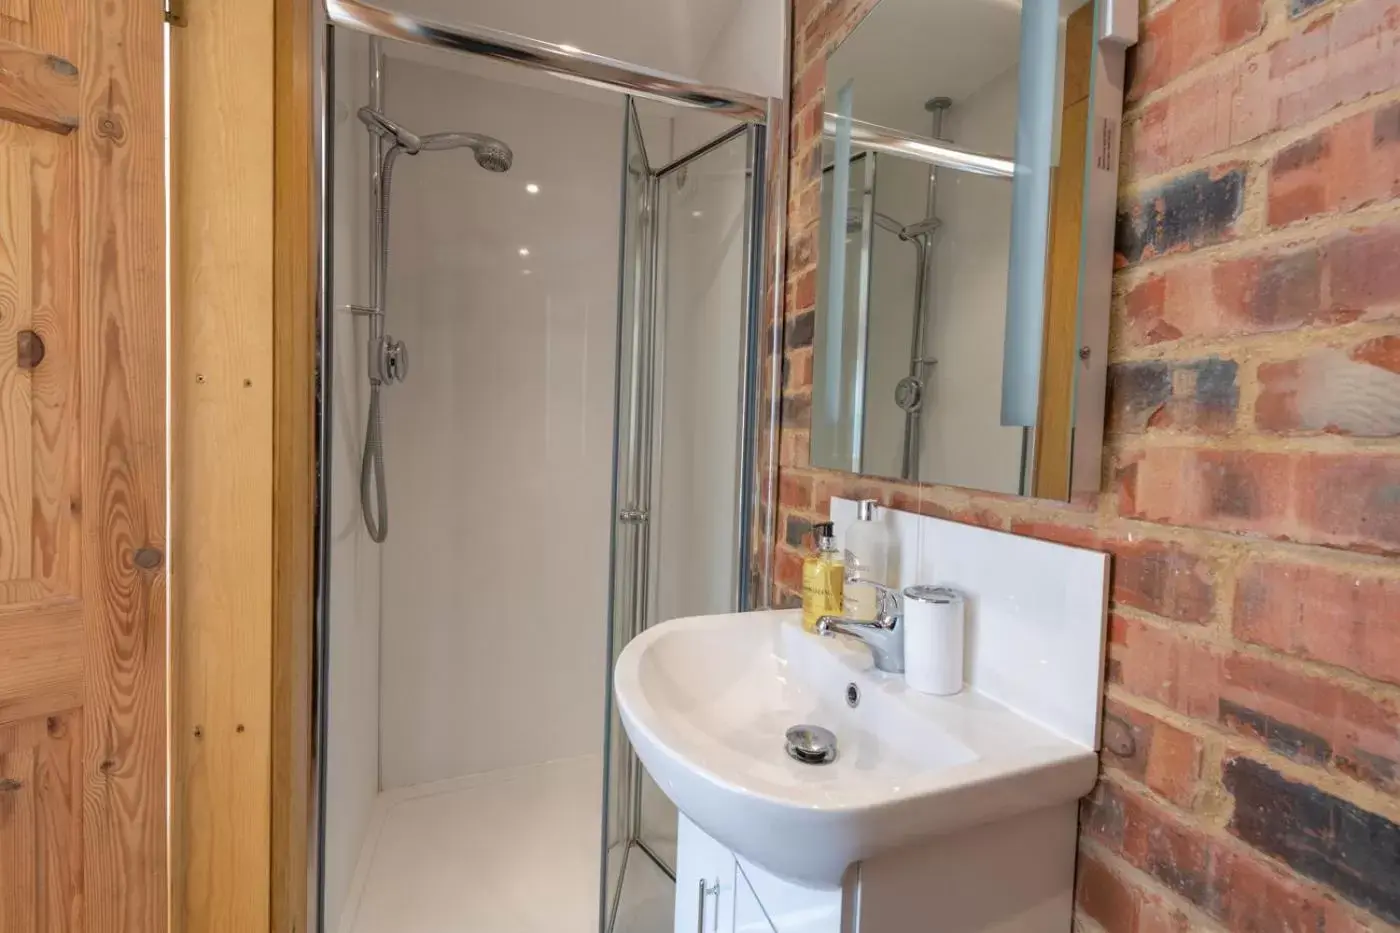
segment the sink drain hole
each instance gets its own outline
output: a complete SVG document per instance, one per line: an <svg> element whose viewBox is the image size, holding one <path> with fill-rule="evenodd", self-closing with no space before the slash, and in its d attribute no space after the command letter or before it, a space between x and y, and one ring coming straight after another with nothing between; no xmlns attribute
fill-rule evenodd
<svg viewBox="0 0 1400 933"><path fill-rule="evenodd" d="M804 764L822 765L834 761L836 757L836 736L830 730L817 726L804 724L792 727L786 731L786 750L790 757Z"/></svg>

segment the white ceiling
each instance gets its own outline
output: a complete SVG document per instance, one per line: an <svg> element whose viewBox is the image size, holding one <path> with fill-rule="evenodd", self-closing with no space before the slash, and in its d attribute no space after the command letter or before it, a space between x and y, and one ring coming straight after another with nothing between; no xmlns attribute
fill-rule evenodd
<svg viewBox="0 0 1400 933"><path fill-rule="evenodd" d="M923 103L933 96L947 96L958 102L1013 66L1019 58L1020 3L1015 0L882 0L857 28L832 54L827 69L827 86L833 91L855 76L856 117L925 134L929 133L927 116L923 114Z"/></svg>

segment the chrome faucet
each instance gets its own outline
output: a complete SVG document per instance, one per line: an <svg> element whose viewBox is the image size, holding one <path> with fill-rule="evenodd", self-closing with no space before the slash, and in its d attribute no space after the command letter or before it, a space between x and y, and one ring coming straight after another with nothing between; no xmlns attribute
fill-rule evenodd
<svg viewBox="0 0 1400 933"><path fill-rule="evenodd" d="M857 583L873 587L877 592L878 606L876 618L869 621L829 615L818 618L816 632L820 635L830 637L840 634L852 637L864 643L871 651L876 669L891 673L903 673L905 669L904 652L903 599L898 591L879 583L862 579L857 575L850 575L845 584Z"/></svg>

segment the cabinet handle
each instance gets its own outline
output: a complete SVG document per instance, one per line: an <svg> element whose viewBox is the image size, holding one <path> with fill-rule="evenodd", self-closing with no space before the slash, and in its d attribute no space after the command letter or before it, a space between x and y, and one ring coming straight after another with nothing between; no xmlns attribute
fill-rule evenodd
<svg viewBox="0 0 1400 933"><path fill-rule="evenodd" d="M717 932L719 928L719 903L720 885L718 880L711 886L707 885L706 880L701 878L698 884L697 925L697 933L704 933L704 919L706 911L706 902L708 895L713 894L716 900L716 908L713 918L713 930Z"/></svg>

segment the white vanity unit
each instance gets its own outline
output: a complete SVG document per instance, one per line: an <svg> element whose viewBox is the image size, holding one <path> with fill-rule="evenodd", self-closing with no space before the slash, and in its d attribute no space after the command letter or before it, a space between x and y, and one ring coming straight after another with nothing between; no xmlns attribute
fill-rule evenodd
<svg viewBox="0 0 1400 933"><path fill-rule="evenodd" d="M675 927L677 933L777 931L781 933L905 933L909 931L1029 933L1070 930L1078 801L1095 783L1105 635L1107 557L1103 554L886 509L900 547L898 584L935 583L954 586L968 596L967 689L951 698L924 695L907 688L901 676L874 670L868 648L845 637L820 637L802 632L796 611L757 612L673 620L646 631L624 650L615 669L615 688L623 723L643 765L680 810ZM836 760L814 765L790 757L784 734L795 725L819 726L836 735ZM854 517L854 503L834 499L832 509L839 536Z"/></svg>

